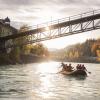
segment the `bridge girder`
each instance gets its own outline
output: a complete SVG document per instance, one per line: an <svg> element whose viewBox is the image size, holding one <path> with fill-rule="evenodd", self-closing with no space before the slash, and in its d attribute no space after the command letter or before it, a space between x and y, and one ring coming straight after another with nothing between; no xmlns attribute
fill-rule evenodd
<svg viewBox="0 0 100 100"><path fill-rule="evenodd" d="M28 37L27 41L21 44L22 45L38 42L39 42L52 39L61 37L65 36L72 35L80 33L89 31L93 30L100 29L100 10L98 11L97 9L96 11L92 11L87 13L80 14L75 16L68 17L64 19L59 19L61 20L54 21L47 23L46 23L42 25L37 25L37 27L31 30L17 34L11 35L4 37L0 38L1 42L3 40L8 41L10 40L11 41L17 38ZM13 43L11 44L6 46L6 48L15 47L13 46L18 46L18 45Z"/></svg>

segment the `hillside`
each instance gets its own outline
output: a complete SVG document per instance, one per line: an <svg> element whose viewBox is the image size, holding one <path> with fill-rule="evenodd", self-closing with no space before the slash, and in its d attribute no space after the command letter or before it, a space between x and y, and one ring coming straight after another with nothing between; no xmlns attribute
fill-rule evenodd
<svg viewBox="0 0 100 100"><path fill-rule="evenodd" d="M51 58L57 60L73 61L84 62L100 62L100 39L94 40L96 39L90 39L88 40L87 40L83 43L80 44L80 43L73 45L68 46L63 49L57 50L50 53L51 54Z"/></svg>

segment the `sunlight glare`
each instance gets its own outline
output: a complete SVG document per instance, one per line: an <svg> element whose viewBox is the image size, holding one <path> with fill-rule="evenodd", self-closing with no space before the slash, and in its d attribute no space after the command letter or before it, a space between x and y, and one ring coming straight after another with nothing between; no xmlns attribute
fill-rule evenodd
<svg viewBox="0 0 100 100"><path fill-rule="evenodd" d="M58 64L54 62L48 62L46 63L40 63L38 66L38 71L42 73L55 73L57 69Z"/></svg>
<svg viewBox="0 0 100 100"><path fill-rule="evenodd" d="M86 32L82 33L69 36L59 38L45 41L42 43L49 49L54 49L52 48L57 49L61 49L70 45L73 45L78 43L82 43L86 41L86 40L91 38L91 39L95 38L99 38L100 36L100 34L97 34L100 32L96 31L92 31L94 32Z"/></svg>
<svg viewBox="0 0 100 100"><path fill-rule="evenodd" d="M50 29L48 26L44 29L47 31L51 30Z"/></svg>
<svg viewBox="0 0 100 100"><path fill-rule="evenodd" d="M41 96L45 99L48 98L49 98L55 95L53 92L50 92L51 87L54 87L54 83L53 85L52 81L54 77L53 74L55 74L57 72L58 66L57 68L58 64L59 63L51 62L48 62L44 63L40 63L37 68L39 68L36 70L40 71L37 73L40 73L40 77L41 75L40 80L41 82L39 90L41 91L39 91Z"/></svg>

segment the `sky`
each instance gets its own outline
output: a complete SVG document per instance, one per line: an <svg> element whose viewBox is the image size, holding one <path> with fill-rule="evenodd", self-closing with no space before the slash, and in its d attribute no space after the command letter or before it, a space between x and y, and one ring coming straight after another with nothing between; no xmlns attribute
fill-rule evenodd
<svg viewBox="0 0 100 100"><path fill-rule="evenodd" d="M27 25L31 26L45 22L70 16L85 12L92 10L99 9L100 9L100 0L0 0L0 18L4 18L8 16L11 20L11 25L17 28L18 28L24 24L29 24ZM73 44L80 42L80 43L85 41L86 39L91 38L98 38L100 37L99 32L100 30L96 31L92 31L84 33L84 34L82 33L78 35L69 36L53 40L42 42L49 48L55 48L60 49L58 48L63 48L68 45Z"/></svg>

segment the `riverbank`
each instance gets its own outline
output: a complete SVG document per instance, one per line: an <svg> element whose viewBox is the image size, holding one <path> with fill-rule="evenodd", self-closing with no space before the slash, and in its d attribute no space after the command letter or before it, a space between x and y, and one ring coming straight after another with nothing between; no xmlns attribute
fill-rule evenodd
<svg viewBox="0 0 100 100"><path fill-rule="evenodd" d="M60 62L58 61L63 62L71 62L84 63L100 63L100 58L96 57L82 57L78 58L71 58L61 59L53 58L54 61L57 61Z"/></svg>
<svg viewBox="0 0 100 100"><path fill-rule="evenodd" d="M8 55L10 54L2 54L4 53L0 54L0 65L8 65L12 64L10 65L21 64L25 64L39 62L49 61L50 60L64 62L70 62L85 63L100 63L100 58L92 57L87 57L73 58L69 59L71 58L62 59L52 58L51 59L47 57L39 56L31 54L26 54L20 55L20 59L18 60L17 61L14 57L12 58Z"/></svg>
<svg viewBox="0 0 100 100"><path fill-rule="evenodd" d="M26 54L20 55L20 59L17 60L13 57L12 59L9 54L2 54L4 53L0 54L0 65L8 65L12 64L10 65L20 64L24 64L37 62L48 61L48 59L49 58L40 56L29 54L28 54L24 55Z"/></svg>
<svg viewBox="0 0 100 100"><path fill-rule="evenodd" d="M13 62L10 58L8 54L1 53L0 56L0 65L6 65L13 64Z"/></svg>

